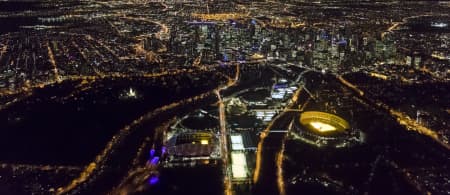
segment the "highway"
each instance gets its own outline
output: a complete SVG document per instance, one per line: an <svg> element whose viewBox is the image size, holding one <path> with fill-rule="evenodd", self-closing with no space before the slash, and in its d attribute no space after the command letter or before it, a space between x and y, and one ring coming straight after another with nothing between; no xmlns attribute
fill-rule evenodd
<svg viewBox="0 0 450 195"><path fill-rule="evenodd" d="M218 104L219 110L220 133L221 146L222 160L223 164L224 184L224 190L225 188L224 194L227 195L232 195L232 186L230 177L228 169L229 169L229 162L228 155L229 157L228 151L227 134L226 125L225 110L225 106L221 97L219 90L216 90L215 92L219 100Z"/></svg>
<svg viewBox="0 0 450 195"><path fill-rule="evenodd" d="M224 194L227 195L232 195L232 191L231 176L228 170L230 169L228 155L229 157L227 138L228 133L226 127L226 121L225 106L223 100L223 99L220 94L220 91L228 89L228 88L233 86L237 83L240 76L240 66L238 62L236 65L236 71L235 78L231 80L231 79L228 81L226 85L220 87L216 90L214 91L218 99L219 116L220 128L220 133L221 147L223 164L224 182L225 189Z"/></svg>
<svg viewBox="0 0 450 195"><path fill-rule="evenodd" d="M282 165L284 157L285 140L288 132L280 133L269 133L273 129L291 129L293 118L299 116L299 112L292 112L292 110L298 111L292 107L298 104L299 96L309 96L305 93L301 93L304 87L300 87L292 96L289 105L269 123L265 130L260 135L260 140L258 144L256 158L256 164L255 171L253 176L254 190L256 194L264 193L273 194L279 194L284 195L285 193ZM303 106L307 101L301 103Z"/></svg>
<svg viewBox="0 0 450 195"><path fill-rule="evenodd" d="M287 129L289 131L287 131L282 139L281 148L279 152L277 153L276 157L277 179L277 183L278 191L280 195L284 195L286 194L286 190L284 181L283 168L283 164L285 157L284 158L285 150L285 146L287 138L288 138L289 132L292 128L294 120L291 120L291 121Z"/></svg>
<svg viewBox="0 0 450 195"><path fill-rule="evenodd" d="M258 145L257 153L257 168L255 169L254 182L254 186L255 194L261 194L265 193L270 194L280 194L284 191L284 187L281 190L280 186L284 186L282 175L282 168L278 166L280 166L284 157L283 146L284 141L287 133L270 133L262 139ZM297 114L290 112L284 112L274 119L270 126L270 129L287 129L290 123Z"/></svg>
<svg viewBox="0 0 450 195"><path fill-rule="evenodd" d="M51 49L48 40L46 44L47 45L49 60L52 66L52 70L54 75L54 79L58 82L62 81L61 80L58 73L58 70L56 62L54 56L52 49Z"/></svg>
<svg viewBox="0 0 450 195"><path fill-rule="evenodd" d="M313 93L328 92L315 87L321 85L317 80L306 88L302 83L303 75L311 71L317 71L327 66L338 81L333 80L352 98L365 106L376 109L396 121L408 133L419 134L426 139L430 138L448 150L450 146L434 127L430 128L418 122L414 118L388 102L371 96L368 91L336 74L340 66L332 67L337 63L342 64L356 56L354 64L362 67L348 67L352 72L365 73L364 65L374 60L379 71L373 72L370 76L393 81L377 60L388 61L395 58L394 63L405 56L395 54L401 52L414 54L415 49L408 49L409 45L398 44L417 37L414 32L397 40L398 31L404 31L411 19L427 16L437 16L443 6L433 5L435 13L407 5L392 4L393 10L375 10L363 4L346 9L347 3L313 2L293 4L271 0L230 3L214 2L214 4L191 1L175 2L160 2L145 0L97 2L90 0L70 9L71 5L57 5L59 11L53 10L50 15L36 11L18 12L3 16L7 18L39 16L38 20L51 24L63 10L71 10L67 17L72 20L67 27L47 28L40 33L23 34L19 32L5 35L0 41L0 60L6 67L0 92L0 111L12 112L10 121L14 120L16 104L41 101L34 97L49 90L70 85L70 91L50 97L57 103L72 103L85 94L95 93L107 81L116 80L129 82L163 80L164 86L173 86L177 90L186 88L182 80L172 79L186 76L193 80L205 75L214 75L218 80L200 79L201 84L208 83L206 88L197 93L183 93L181 98L156 105L150 110L140 111L136 117L121 124L128 124L114 129L116 134L102 147L96 157L85 167L61 167L45 165L11 165L14 169L75 170L82 173L69 183L58 184L57 194L74 194L86 189L100 192L94 187L102 185L105 178L116 173L120 182L117 190L108 189L111 194L129 194L142 187L150 175L158 170L153 164L141 165L138 157L152 144L162 140L160 133L172 122L162 123L183 112L190 112L196 106L214 102L218 112L220 149L222 160L224 195L236 194L238 187L232 185L231 162L228 139L230 127L239 123L227 124L226 105L228 98L245 92L248 88L232 95L224 95L244 86L244 76L239 87L241 65L234 61L226 63L216 61L220 53L227 57L243 59L237 53L244 53L243 58L253 62L261 62L278 73L274 80L286 77L299 86L289 101L279 103L277 98L266 97L267 102L253 102L246 111L257 112L273 111L276 115L261 132L256 152L256 162L253 174L254 194L286 194L283 165L287 140L294 121L308 104L336 113L342 101L337 95L334 102ZM434 80L445 82L445 76L431 66L428 70L425 66L420 71ZM420 82L421 75L415 77L393 74L404 84L416 84ZM341 60L341 49L339 39L345 40L344 58ZM306 62L306 50L314 52L311 63ZM159 126L143 133L141 127L145 125ZM130 167L117 170L124 162L132 162ZM291 68L285 61L290 61L299 69ZM152 37L151 50L147 48L148 39ZM444 60L448 53L439 52L439 56ZM45 66L41 70L31 67L41 64ZM272 101L284 107L272 108ZM390 4L378 3L375 7L383 7ZM202 60L214 64L202 66ZM211 24L216 25L213 29L203 27ZM195 58L191 67L183 62L189 62ZM156 49L153 38L159 39ZM414 67L410 74L419 72ZM315 68L302 67L303 63ZM430 53L437 49L430 46ZM422 54L421 62L427 60ZM339 60L335 59L336 48ZM430 40L441 40L432 36ZM375 51L371 52L373 41ZM332 52L331 58L325 54ZM363 59L359 59L359 54L363 54ZM45 34L46 38L37 38ZM231 73L235 65L236 72ZM324 69L323 75L329 75ZM260 83L267 82L259 78ZM249 26L253 32L248 32Z"/></svg>
<svg viewBox="0 0 450 195"><path fill-rule="evenodd" d="M75 166L63 166L47 165L21 164L8 164L2 163L1 165L0 163L0 168L4 169L9 168L15 170L24 170L43 171L63 171L67 170L74 171L80 171L81 169L81 167Z"/></svg>

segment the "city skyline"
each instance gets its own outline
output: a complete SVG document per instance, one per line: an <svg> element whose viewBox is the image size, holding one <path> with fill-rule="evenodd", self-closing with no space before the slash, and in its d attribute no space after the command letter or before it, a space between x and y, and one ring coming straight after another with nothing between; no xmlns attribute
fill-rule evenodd
<svg viewBox="0 0 450 195"><path fill-rule="evenodd" d="M0 161L0 194L219 194L232 195L269 194L448 194L450 190L450 76L450 3L443 1L319 1L177 0L161 1L139 0L52 0L18 1L0 1Z"/></svg>

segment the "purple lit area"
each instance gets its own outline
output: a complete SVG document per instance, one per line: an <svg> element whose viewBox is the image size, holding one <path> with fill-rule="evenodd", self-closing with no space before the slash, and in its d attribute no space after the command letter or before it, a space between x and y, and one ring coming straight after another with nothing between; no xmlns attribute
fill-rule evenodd
<svg viewBox="0 0 450 195"><path fill-rule="evenodd" d="M286 88L289 86L286 84L278 84L274 86L274 89Z"/></svg>
<svg viewBox="0 0 450 195"><path fill-rule="evenodd" d="M164 145L161 150L161 155L164 155L167 151L167 149Z"/></svg>
<svg viewBox="0 0 450 195"><path fill-rule="evenodd" d="M154 158L153 157L155 154L155 149L151 149L150 152L150 158Z"/></svg>
<svg viewBox="0 0 450 195"><path fill-rule="evenodd" d="M148 184L154 186L152 185L156 185L159 181L159 178L157 176L153 176L149 178L148 183Z"/></svg>
<svg viewBox="0 0 450 195"><path fill-rule="evenodd" d="M150 162L151 165L157 165L159 162L159 157L153 157Z"/></svg>

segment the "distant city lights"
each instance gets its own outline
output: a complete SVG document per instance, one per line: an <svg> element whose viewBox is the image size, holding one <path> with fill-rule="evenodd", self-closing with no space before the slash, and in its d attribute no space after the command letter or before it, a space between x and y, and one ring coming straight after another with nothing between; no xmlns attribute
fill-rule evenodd
<svg viewBox="0 0 450 195"><path fill-rule="evenodd" d="M130 87L129 89L123 90L124 91L120 94L119 98L122 99L137 99L141 97L141 96L134 88Z"/></svg>
<svg viewBox="0 0 450 195"><path fill-rule="evenodd" d="M137 95L136 96L136 91L132 88L130 88L127 94L127 96L131 98L135 98Z"/></svg>
<svg viewBox="0 0 450 195"><path fill-rule="evenodd" d="M432 22L431 25L432 27L443 28L447 27L449 25L447 23L439 22Z"/></svg>

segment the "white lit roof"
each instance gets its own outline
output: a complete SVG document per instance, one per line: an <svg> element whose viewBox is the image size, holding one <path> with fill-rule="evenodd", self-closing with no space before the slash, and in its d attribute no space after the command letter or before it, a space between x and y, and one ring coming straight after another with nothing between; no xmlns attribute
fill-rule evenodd
<svg viewBox="0 0 450 195"><path fill-rule="evenodd" d="M243 144L232 144L232 150L243 150L244 148Z"/></svg>
<svg viewBox="0 0 450 195"><path fill-rule="evenodd" d="M231 141L233 144L237 143L235 144L239 143L243 143L243 140L241 135L231 135Z"/></svg>
<svg viewBox="0 0 450 195"><path fill-rule="evenodd" d="M247 177L247 168L245 154L241 152L233 152L231 153L232 169L232 174L234 178L243 178Z"/></svg>
<svg viewBox="0 0 450 195"><path fill-rule="evenodd" d="M242 150L244 149L243 140L241 135L231 135L230 138L231 138L231 142L232 150Z"/></svg>

